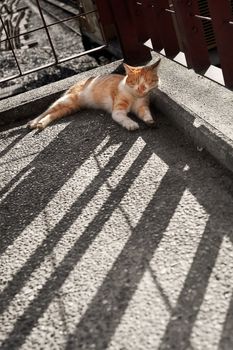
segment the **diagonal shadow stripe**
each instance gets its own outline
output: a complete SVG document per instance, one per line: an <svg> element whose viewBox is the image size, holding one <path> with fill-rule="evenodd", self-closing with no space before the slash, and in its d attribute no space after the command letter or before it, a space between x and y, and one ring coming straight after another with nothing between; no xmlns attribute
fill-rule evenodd
<svg viewBox="0 0 233 350"><path fill-rule="evenodd" d="M219 343L218 350L224 350L233 349L233 295L232 295L230 303L226 317L223 327L223 328L220 341Z"/></svg>
<svg viewBox="0 0 233 350"><path fill-rule="evenodd" d="M228 309L224 323L222 331L221 338L219 342L218 350L224 350L233 349L233 294L232 294ZM233 235L229 230L228 235L233 245Z"/></svg>
<svg viewBox="0 0 233 350"><path fill-rule="evenodd" d="M103 350L107 348L110 340L120 322L131 299L156 249L170 220L172 217L185 189L185 184L182 178L175 177L172 170L168 170L163 178L157 191L145 210L139 222L105 279L76 328L75 333L70 335L66 346L66 350L80 349L90 349L93 343L97 350Z"/></svg>
<svg viewBox="0 0 233 350"><path fill-rule="evenodd" d="M5 185L0 191L0 194L1 198L5 194L20 180L31 168L30 164L26 166L20 171L6 184Z"/></svg>
<svg viewBox="0 0 233 350"><path fill-rule="evenodd" d="M110 160L105 167L101 169L97 176L93 180L85 190L79 197L77 201L73 204L69 210L59 222L54 227L27 261L25 265L16 273L14 277L7 285L0 295L0 313L3 313L7 308L13 298L21 289L35 269L39 267L44 260L52 251L66 231L67 231L80 214L85 207L92 199L100 187L108 178L124 157L128 152L135 140L132 140L126 144L121 145Z"/></svg>
<svg viewBox="0 0 233 350"><path fill-rule="evenodd" d="M21 134L18 136L7 146L0 152L0 157L2 157L8 153L14 146L28 134L28 130L27 132L24 128L24 130L21 130Z"/></svg>
<svg viewBox="0 0 233 350"><path fill-rule="evenodd" d="M191 333L201 305L203 301L213 267L214 267L222 241L223 235L219 237L218 241L216 240L214 245L210 245L211 238L218 226L219 221L214 219L211 215L197 249L195 256L176 304L174 308L162 339L159 346L159 350L171 349L178 350L185 350L191 347L190 338Z"/></svg>
<svg viewBox="0 0 233 350"><path fill-rule="evenodd" d="M2 345L1 350L5 349L12 350L17 349L22 345L34 326L36 325L38 320L43 314L56 294L56 291L59 290L74 267L85 253L100 231L103 226L108 220L121 201L124 196L127 192L131 184L138 175L142 167L145 165L151 154L151 153L146 146L133 163L119 183L117 187L113 191L97 215L73 246L60 264L40 291L38 295L30 304L23 314L17 321L12 332L9 335Z"/></svg>
<svg viewBox="0 0 233 350"><path fill-rule="evenodd" d="M158 279L155 273L152 269L150 265L151 264L148 264L147 269L148 269L153 280L155 284L158 291L159 291L160 295L163 300L165 306L168 312L171 313L173 309L173 308L168 296L163 289L163 288Z"/></svg>
<svg viewBox="0 0 233 350"><path fill-rule="evenodd" d="M83 147L82 139L78 140L74 138L75 129L79 126L72 122L63 130L60 133L29 165L34 168L29 175L14 188L0 204L0 212L1 216L0 225L1 238L0 255L4 252L8 245L12 244L13 242L23 230L41 211L67 180L72 176L75 171L89 156L105 136L103 132L99 131L99 135L88 142L88 147ZM69 140L72 140L72 150L69 146ZM73 149L78 149L78 152L74 152Z"/></svg>

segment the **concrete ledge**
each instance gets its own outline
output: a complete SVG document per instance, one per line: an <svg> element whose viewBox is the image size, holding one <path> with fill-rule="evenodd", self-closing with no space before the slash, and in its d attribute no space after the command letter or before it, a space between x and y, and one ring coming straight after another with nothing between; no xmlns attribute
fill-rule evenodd
<svg viewBox="0 0 233 350"><path fill-rule="evenodd" d="M210 154L216 158L219 162L229 170L233 172L233 141L214 127L185 106L180 105L178 104L166 94L160 91L158 91L153 94L152 104L154 103L160 111L164 114L180 129L196 144L198 148L207 150Z"/></svg>
<svg viewBox="0 0 233 350"><path fill-rule="evenodd" d="M160 76L162 84L160 89L153 92L151 98L153 104L164 114L170 118L198 146L204 148L228 169L233 172L233 92L209 80L198 75L182 66L163 57L160 69ZM44 111L47 106L79 79L99 74L107 74L117 71L122 72L121 60L110 64L63 80L17 96L4 100L0 102L0 125L9 124L14 121L32 118ZM154 54L154 60L158 56Z"/></svg>
<svg viewBox="0 0 233 350"><path fill-rule="evenodd" d="M19 120L27 119L35 117L41 113L54 101L72 85L79 80L92 76L100 74L106 74L110 73L114 71L123 71L121 66L122 61L120 60L104 66L84 72L54 83L49 84L33 90L0 101L0 125L6 125Z"/></svg>
<svg viewBox="0 0 233 350"><path fill-rule="evenodd" d="M152 93L152 104L155 104L159 110L168 117L198 146L205 149L223 165L231 171L233 171L233 92L222 86L197 74L193 71L163 57L160 70L161 84L160 89Z"/></svg>

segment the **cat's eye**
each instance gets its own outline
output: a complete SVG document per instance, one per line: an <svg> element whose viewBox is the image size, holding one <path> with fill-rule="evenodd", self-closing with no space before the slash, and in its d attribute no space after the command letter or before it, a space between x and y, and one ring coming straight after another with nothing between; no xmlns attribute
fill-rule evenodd
<svg viewBox="0 0 233 350"><path fill-rule="evenodd" d="M132 78L128 78L126 81L129 86L133 86L136 85L137 81L136 79Z"/></svg>

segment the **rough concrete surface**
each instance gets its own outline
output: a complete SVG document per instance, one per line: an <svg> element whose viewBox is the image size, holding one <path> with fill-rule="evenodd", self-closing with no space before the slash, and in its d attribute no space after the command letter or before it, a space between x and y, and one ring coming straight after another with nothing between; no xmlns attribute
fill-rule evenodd
<svg viewBox="0 0 233 350"><path fill-rule="evenodd" d="M105 350L171 350L233 350L233 304L232 300L233 272L233 222L232 177L205 152L200 152L160 114L158 130L141 126L140 130L133 133L124 130L103 113L95 111L82 111L79 115L64 119L39 133L27 131L23 125L15 125L2 131L0 135L1 159L0 178L1 192L0 215L1 252L0 261L0 306L1 310L0 329L1 349L10 350L18 349L31 350L48 349L87 350L92 349Z"/></svg>
<svg viewBox="0 0 233 350"><path fill-rule="evenodd" d="M233 127L233 92L220 85L197 74L193 71L163 57L160 67L159 72L161 83L160 89L156 89L151 95L152 105L156 106L167 116L198 146L205 149L219 161L219 162L233 173ZM8 124L13 121L31 118L45 110L45 108L65 91L69 87L77 81L87 77L115 72L123 73L122 60L112 63L45 86L35 90L10 98L4 100L0 102L0 124ZM157 60L158 54L152 53L152 60Z"/></svg>
<svg viewBox="0 0 233 350"><path fill-rule="evenodd" d="M155 90L152 94L152 103L158 106L161 111L167 116L198 146L205 149L219 161L223 165L233 173L233 92L214 82L197 74L191 69L189 70L181 65L163 57L161 64L160 71L161 82L159 90Z"/></svg>
<svg viewBox="0 0 233 350"><path fill-rule="evenodd" d="M188 69L179 64L164 58L163 57L161 71L162 76L161 83L161 90L171 98L179 105L188 107L190 111L199 116L202 120L207 122L231 140L233 140L233 92L230 90L202 76L195 73L192 69Z"/></svg>

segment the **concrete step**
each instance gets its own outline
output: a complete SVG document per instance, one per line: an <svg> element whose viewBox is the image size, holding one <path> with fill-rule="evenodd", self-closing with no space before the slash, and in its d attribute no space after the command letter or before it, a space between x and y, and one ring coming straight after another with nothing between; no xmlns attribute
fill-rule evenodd
<svg viewBox="0 0 233 350"><path fill-rule="evenodd" d="M193 71L186 68L163 57L160 69L161 87L151 94L152 108L157 108L171 119L197 146L199 150L205 149L230 171L233 171L233 92L203 77L198 75ZM92 76L111 73L115 71L119 72L123 72L121 60L98 68L42 87L4 100L0 102L0 125L8 124L14 121L33 118L40 113L52 102L77 80ZM153 60L157 59L157 55L153 54Z"/></svg>
<svg viewBox="0 0 233 350"><path fill-rule="evenodd" d="M161 84L160 90L153 92L152 97L152 104L154 104L180 128L182 129L185 134L194 141L199 149L205 149L228 169L233 171L233 92L230 90L216 83L197 74L193 70L189 70L181 65L163 57L160 70Z"/></svg>

